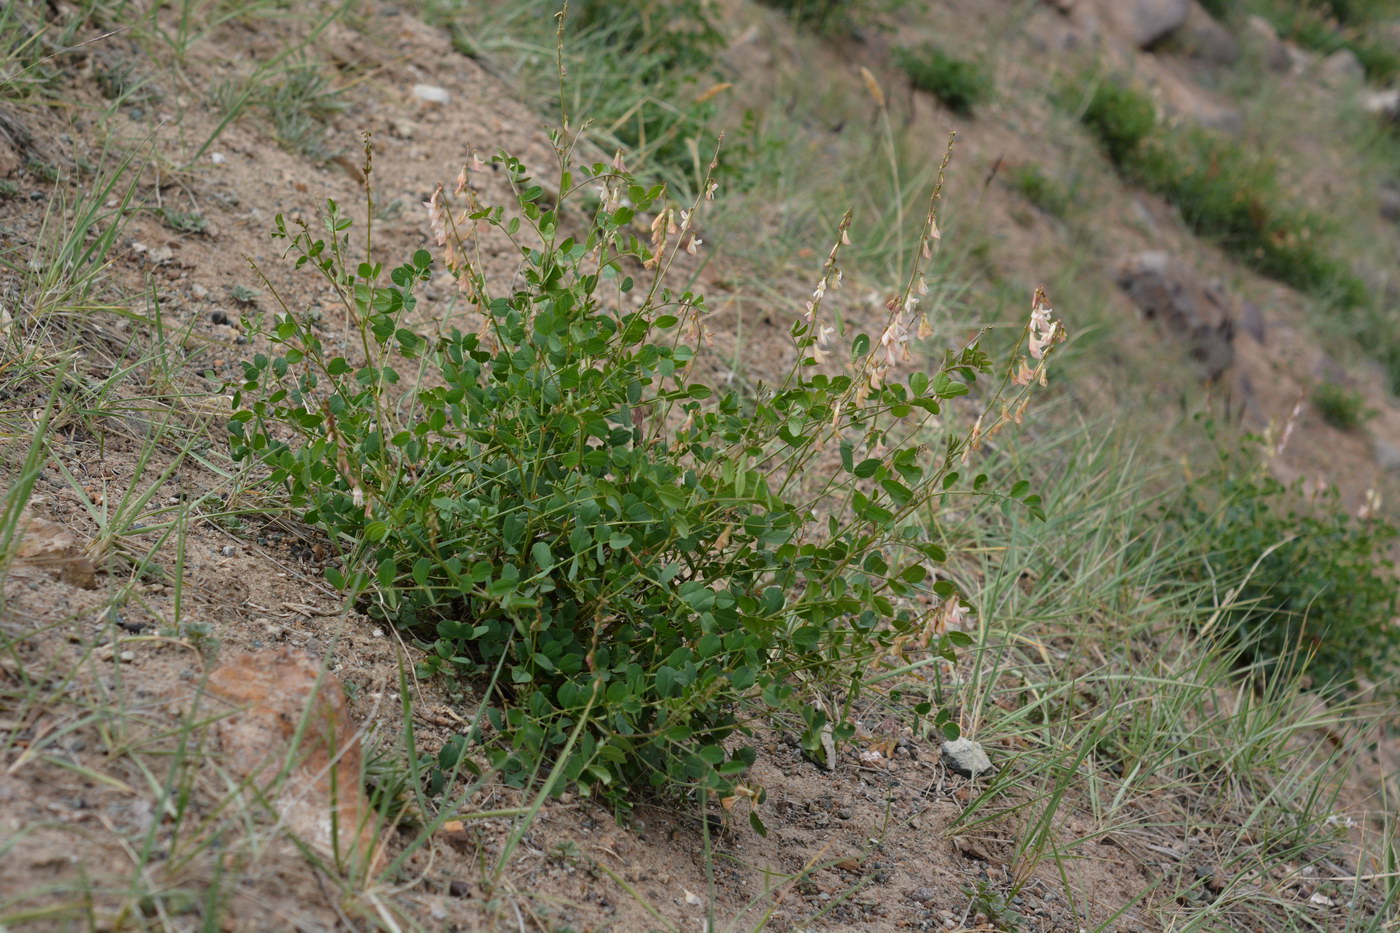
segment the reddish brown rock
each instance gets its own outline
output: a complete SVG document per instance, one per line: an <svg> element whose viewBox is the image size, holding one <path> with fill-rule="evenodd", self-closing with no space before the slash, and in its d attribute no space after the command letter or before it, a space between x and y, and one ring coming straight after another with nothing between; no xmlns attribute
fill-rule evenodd
<svg viewBox="0 0 1400 933"><path fill-rule="evenodd" d="M57 523L35 517L27 512L21 517L21 536L15 554L16 565L20 567L31 567L42 571L73 586L89 589L97 588L96 566L86 552L83 544L75 534Z"/></svg>
<svg viewBox="0 0 1400 933"><path fill-rule="evenodd" d="M240 778L250 779L273 801L287 826L299 839L332 857L346 870L375 872L383 854L376 849L377 821L363 791L361 748L341 683L314 660L291 649L244 654L228 661L210 674L206 691L237 711L214 724L214 733L224 753L224 766ZM285 779L278 781L290 754L292 765Z"/></svg>

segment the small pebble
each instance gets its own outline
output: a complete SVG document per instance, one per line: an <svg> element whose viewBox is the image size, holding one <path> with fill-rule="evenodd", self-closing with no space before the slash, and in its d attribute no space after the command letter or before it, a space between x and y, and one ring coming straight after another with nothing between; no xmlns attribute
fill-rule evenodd
<svg viewBox="0 0 1400 933"><path fill-rule="evenodd" d="M415 84L412 88L412 93L415 98L426 103L435 104L446 104L450 98L449 91L436 86L424 84Z"/></svg>
<svg viewBox="0 0 1400 933"><path fill-rule="evenodd" d="M236 555L238 551L237 547L233 545L224 545L220 550L220 554L225 557L231 557Z"/></svg>
<svg viewBox="0 0 1400 933"><path fill-rule="evenodd" d="M121 661L126 662L130 662L134 661L136 656L134 652L129 650L122 652L119 656Z"/></svg>

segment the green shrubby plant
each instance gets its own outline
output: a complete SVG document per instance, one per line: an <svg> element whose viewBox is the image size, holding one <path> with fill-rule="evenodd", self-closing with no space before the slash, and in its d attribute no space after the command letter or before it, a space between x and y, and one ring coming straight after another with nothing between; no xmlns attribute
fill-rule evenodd
<svg viewBox="0 0 1400 933"><path fill-rule="evenodd" d="M905 73L915 88L934 94L953 111L965 115L970 115L975 106L990 96L994 88L993 78L979 62L954 56L933 44L925 44L914 48L899 48L894 51L894 61Z"/></svg>
<svg viewBox="0 0 1400 933"><path fill-rule="evenodd" d="M706 334L704 297L666 286L667 274L679 252L699 249L693 219L703 200L682 210L614 164L563 165L553 205L517 159L495 156L516 194L510 210L481 203L468 167L452 193L439 189L429 202L438 255L422 250L387 272L372 257L370 227L358 260L346 211L329 201L319 227L278 217L276 231L297 262L336 289L355 328L358 359L335 354L311 316L288 306L265 276L281 313L250 321L252 335L271 346L245 364L229 431L235 460L272 471L267 484L328 539L338 558L327 579L362 597L366 611L399 627L424 650L423 673L465 677L482 688L494 739L473 735L505 777L522 780L549 759L559 780L619 801L636 787L689 788L759 801L763 793L741 782L756 753L742 742L754 709L769 707L803 720L803 744L814 757L853 732L845 714L868 672L919 650L951 656L968 636L942 629L958 595L933 569L946 557L922 505L939 496L970 492L1040 512L1024 481L1001 493L964 467L984 437L1019 419L1061 331L1042 296L1027 327L1032 359L997 368L975 341L944 353L935 371L895 375L920 327L921 270L911 270L879 335L842 333L822 305L839 284L848 214L805 311L793 318L794 361L784 381L745 394L708 385L691 368ZM515 275L489 277L476 257L480 236L508 237L521 258ZM420 286L445 268L470 312L445 320L443 307L424 308ZM933 425L989 375L972 431L939 437ZM937 234L931 208L917 263L930 259ZM957 734L945 710L935 723Z"/></svg>
<svg viewBox="0 0 1400 933"><path fill-rule="evenodd" d="M1286 488L1266 472L1270 446L1256 438L1247 438L1239 450L1222 449L1216 466L1190 484L1173 518L1204 545L1198 562L1181 568L1188 579L1212 580L1226 597L1212 626L1238 645L1244 662L1265 672L1291 675L1306 669L1317 687L1328 689L1351 687L1361 675L1386 683L1400 659L1400 631L1393 623L1398 607L1393 565L1387 556L1398 530L1377 516L1371 499L1356 517L1342 509L1335 487L1313 496L1305 495L1301 483Z"/></svg>
<svg viewBox="0 0 1400 933"><path fill-rule="evenodd" d="M1140 146L1155 130L1157 122L1156 108L1150 97L1134 88L1124 80L1114 78L1096 82L1079 118L1098 140L1114 164L1122 167L1136 154ZM1068 93L1062 95L1067 102L1071 98Z"/></svg>
<svg viewBox="0 0 1400 933"><path fill-rule="evenodd" d="M1200 130L1161 133L1140 148L1127 165L1131 176L1176 205L1188 225L1199 235L1210 238L1260 272L1308 293L1322 296L1344 307L1355 307L1367 302L1367 287L1344 262L1331 255L1327 248L1331 225L1321 217L1292 205L1278 182L1273 163L1220 136Z"/></svg>
<svg viewBox="0 0 1400 933"><path fill-rule="evenodd" d="M1367 408L1364 397L1357 391L1336 383L1324 382L1315 387L1311 396L1311 401L1327 423L1342 430L1351 431L1358 429L1377 414L1375 410Z"/></svg>
<svg viewBox="0 0 1400 933"><path fill-rule="evenodd" d="M1346 309L1362 308L1369 300L1368 288L1347 264L1326 250L1330 226L1323 218L1293 205L1278 181L1274 163L1211 131L1158 127L1154 105L1146 95L1119 82L1102 82L1095 86L1080 118L1125 177L1172 202L1195 233L1219 242L1220 246L1262 273Z"/></svg>

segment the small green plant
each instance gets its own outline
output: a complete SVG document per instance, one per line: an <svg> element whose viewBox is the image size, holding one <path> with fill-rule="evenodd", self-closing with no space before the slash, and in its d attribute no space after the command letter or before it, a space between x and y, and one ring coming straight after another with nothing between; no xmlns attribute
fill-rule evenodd
<svg viewBox="0 0 1400 933"><path fill-rule="evenodd" d="M438 263L426 249L386 274L371 258L351 261L350 217L328 201L321 233L278 217L276 231L303 266L335 285L358 328L360 360L331 355L306 316L289 308L264 276L281 312L253 328L275 348L245 363L229 433L235 460L272 470L269 481L309 523L322 529L339 560L326 574L332 584L363 595L366 611L399 627L425 648L424 673L465 677L480 686L497 739L484 750L507 780L523 781L549 760L552 791L570 784L622 804L636 788L693 789L763 801L741 778L756 756L741 740L754 709L773 708L804 723L803 745L818 755L854 733L847 715L868 670L917 649L951 656L969 637L938 624L957 604L955 587L928 572L946 553L931 537L924 505L957 489L1042 514L1025 481L1000 494L961 466L987 436L1019 418L1062 330L1039 295L1027 332L1034 362L995 367L975 342L947 352L935 373L892 374L919 324L920 268L908 274L881 335L844 338L823 317L824 294L841 283L840 252L850 218L842 221L815 294L793 323L794 361L783 382L746 395L697 382L691 366L705 335L703 296L666 287L665 275L679 249L694 250L693 212L665 203L663 186L645 187L615 165L561 166L559 198L602 189L585 228L570 234L518 159L495 156L517 197L512 211L482 204L465 170L455 200L440 188L428 204L442 259L480 326L428 334L414 328L419 289ZM930 420L980 378L996 373L982 415L968 434L932 435ZM490 231L518 244L524 266L499 284L474 263L472 238ZM931 259L935 230L931 204L918 263ZM651 216L649 243L631 232L638 216ZM954 734L957 728L941 710L935 722ZM827 689L840 689L841 703L822 702Z"/></svg>
<svg viewBox="0 0 1400 933"><path fill-rule="evenodd" d="M1342 510L1335 487L1315 497L1305 497L1299 484L1289 489L1267 474L1268 447L1255 438L1246 438L1245 446L1233 453L1223 448L1215 468L1189 485L1175 518L1206 546L1198 562L1182 568L1188 579L1212 580L1227 596L1209 626L1237 644L1244 662L1263 673L1290 676L1306 669L1318 687L1331 690L1352 686L1359 675L1385 682L1400 659L1400 632L1392 622L1397 610L1397 593L1387 552L1398 530L1365 509L1359 519Z"/></svg>
<svg viewBox="0 0 1400 933"><path fill-rule="evenodd" d="M261 295L259 292L241 284L235 284L229 288L229 295L237 304L248 306L254 306L259 302Z"/></svg>
<svg viewBox="0 0 1400 933"><path fill-rule="evenodd" d="M1108 79L1097 82L1082 113L1081 121L1099 141L1112 161L1119 166L1126 164L1136 154L1140 146L1154 131L1157 122L1156 107L1148 96L1132 87L1125 80Z"/></svg>
<svg viewBox="0 0 1400 933"><path fill-rule="evenodd" d="M1327 423L1341 430L1353 431L1358 429L1377 414L1367 407L1364 399L1358 391L1332 382L1326 382L1318 385L1312 392L1311 401Z"/></svg>
<svg viewBox="0 0 1400 933"><path fill-rule="evenodd" d="M953 111L965 115L970 115L975 107L989 97L993 90L992 77L980 63L956 57L931 43L916 47L895 49L894 61L905 73L915 88L934 94Z"/></svg>
<svg viewBox="0 0 1400 933"><path fill-rule="evenodd" d="M186 234L199 234L205 232L207 228L207 220L200 212L187 212L169 209L162 209L160 213L163 223L169 228L175 231Z"/></svg>
<svg viewBox="0 0 1400 933"><path fill-rule="evenodd" d="M17 197L20 191L18 184L12 180L8 179L0 179L0 199L11 199Z"/></svg>
<svg viewBox="0 0 1400 933"><path fill-rule="evenodd" d="M271 121L275 138L283 149L319 160L325 160L333 155L326 142L326 121L335 114L343 111L347 105L318 65L308 62L301 62L289 68L287 72L265 95L261 101Z"/></svg>
<svg viewBox="0 0 1400 933"><path fill-rule="evenodd" d="M265 114L274 137L282 148L323 162L334 154L326 144L326 121L335 114L343 111L347 105L319 64L309 60L299 60L275 71L264 67L247 76L224 80L212 86L210 96L215 107L226 115L223 126L250 110L260 110Z"/></svg>
<svg viewBox="0 0 1400 933"><path fill-rule="evenodd" d="M54 165L40 158L29 158L24 166L28 173L43 181L51 183L56 182L59 177L59 171Z"/></svg>
<svg viewBox="0 0 1400 933"><path fill-rule="evenodd" d="M829 33L851 24L857 4L849 0L761 0L764 4L786 13L794 22L803 27L821 33Z"/></svg>
<svg viewBox="0 0 1400 933"><path fill-rule="evenodd" d="M1239 10L1239 0L1201 0L1201 5L1211 17L1220 22L1229 22Z"/></svg>
<svg viewBox="0 0 1400 933"><path fill-rule="evenodd" d="M1028 201L1049 215L1063 219L1069 212L1074 201L1070 193L1062 183L1048 176L1039 166L1025 165L1014 168L1010 175L1010 185Z"/></svg>

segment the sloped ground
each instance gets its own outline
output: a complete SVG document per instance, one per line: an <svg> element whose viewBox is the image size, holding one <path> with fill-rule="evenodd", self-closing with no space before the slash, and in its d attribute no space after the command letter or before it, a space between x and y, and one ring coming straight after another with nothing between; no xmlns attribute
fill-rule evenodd
<svg viewBox="0 0 1400 933"><path fill-rule="evenodd" d="M290 516L272 515L225 463L220 389L252 352L236 326L240 315L321 308L326 339L350 340L332 296L292 271L269 236L274 215L313 217L323 197L363 204L358 133L372 133L376 254L396 263L429 238L421 203L473 153L507 149L547 178L556 159L543 121L502 82L405 9L365 4L312 31L327 7L295 17L249 10L184 48L93 20L41 97L0 103L0 165L18 189L0 204L1 289L8 314L0 478L15 489L36 428L47 442L26 512L77 537L11 563L0 627L0 924L17 929L692 929L710 914L720 929L1182 929L1196 908L1218 900L1262 904L1232 915L1227 902L1207 922L1240 928L1353 928L1353 917L1379 918L1386 887L1353 880L1373 869L1357 855L1381 821L1307 834L1255 865L1225 858L1256 827L1239 813L1271 796L1223 768L1218 783L1139 785L1097 762L1083 779L1047 781L1046 750L996 720L1023 708L1009 687L981 716L1001 777L968 782L940 763L936 741L874 697L860 710L861 737L829 774L799 754L788 723L758 723L755 783L767 789L765 839L710 804L707 817L644 800L622 820L591 801L567 795L530 812L531 798L488 779L383 833L386 867L362 877L289 842L271 807L250 798L205 732L213 713L198 688L220 659L285 646L323 660L344 685L370 761L393 775L410 710L419 749L432 754L471 719L474 698L410 675L415 650L353 610L324 581L324 547ZM1282 418L1322 358L1294 294L1240 272L1192 241L1162 205L1111 188L1089 224L1114 250L1074 268L1110 281L1120 250L1168 246L1253 294L1270 293L1267 344L1237 343L1239 371L1249 374L1255 425ZM951 217L991 232L997 276L1024 289L1085 246L984 178L1007 158L1053 162L1060 153L1038 141L1051 113L1018 107L1007 89L997 110L964 127L950 183ZM328 127L298 154L275 142L274 108L255 106L225 126L209 90L276 59L302 40L336 75L315 119ZM1318 712L1299 699L1276 740L1287 767L1309 771L1307 740L1322 744L1319 787L1350 769L1351 785L1322 810L1373 812L1380 763L1355 756L1355 712ZM696 273L714 296L718 348L706 364L716 376L783 366L788 313L726 334L723 323L748 296L726 286L757 271L730 257ZM1367 444L1305 416L1282 468L1346 483L1351 506L1378 481ZM1110 362L1080 385L1090 412L1155 355L1169 379L1185 353L1135 326ZM797 35L765 11L743 7L799 54L823 55L834 78L862 92L857 62L890 79L879 42L836 47ZM1061 21L1038 7L1001 52L1008 89L1044 80L1029 47ZM1068 619L1036 630L1037 650L1067 681L1107 660L1085 660ZM65 265L63 238L90 206L103 216L79 248L107 229L117 234L97 266ZM971 2L946 11L967 35L990 35L995 13ZM909 120L939 139L948 114L912 95ZM1016 680L981 653L949 677ZM1397 417L1373 377L1362 383L1384 434ZM810 287L784 270L768 283L795 308ZM451 312L449 282L428 289L425 320ZM489 252L495 273L510 276L515 259L503 245ZM1249 705L1250 690L1220 687L1219 707ZM1122 320L1136 313L1111 287L1100 293ZM178 11L162 10L153 22L179 37ZM777 54L754 80L774 79L790 61ZM446 91L446 103L422 101L415 84ZM502 198L504 182L488 174L487 191Z"/></svg>

